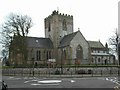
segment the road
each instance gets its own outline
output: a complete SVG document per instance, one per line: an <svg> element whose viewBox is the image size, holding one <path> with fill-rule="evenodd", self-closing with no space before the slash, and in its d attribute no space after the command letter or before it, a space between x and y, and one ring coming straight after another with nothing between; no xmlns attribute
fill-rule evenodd
<svg viewBox="0 0 120 90"><path fill-rule="evenodd" d="M14 76L3 76L2 79L8 84L8 88L113 88L117 86L120 86L120 85L116 77L94 77L78 78L47 78L43 77L45 78L41 77L30 77Z"/></svg>

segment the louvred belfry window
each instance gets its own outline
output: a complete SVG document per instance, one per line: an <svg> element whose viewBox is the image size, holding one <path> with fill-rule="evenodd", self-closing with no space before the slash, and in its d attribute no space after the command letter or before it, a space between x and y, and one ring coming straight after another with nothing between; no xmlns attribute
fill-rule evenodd
<svg viewBox="0 0 120 90"><path fill-rule="evenodd" d="M67 31L67 26L65 18L63 21L63 30L66 31Z"/></svg>

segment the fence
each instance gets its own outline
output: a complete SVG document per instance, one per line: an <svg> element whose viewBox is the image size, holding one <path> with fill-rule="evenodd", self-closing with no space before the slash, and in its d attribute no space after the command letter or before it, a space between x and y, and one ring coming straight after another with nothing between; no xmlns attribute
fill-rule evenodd
<svg viewBox="0 0 120 90"><path fill-rule="evenodd" d="M16 68L2 69L2 75L15 76L25 76L29 77L33 76L44 77L56 77L54 76L58 77L62 77L60 76L67 77L83 77L88 76L92 77L99 76L118 76L119 72L120 73L117 67L107 67L101 68L97 67L99 68Z"/></svg>

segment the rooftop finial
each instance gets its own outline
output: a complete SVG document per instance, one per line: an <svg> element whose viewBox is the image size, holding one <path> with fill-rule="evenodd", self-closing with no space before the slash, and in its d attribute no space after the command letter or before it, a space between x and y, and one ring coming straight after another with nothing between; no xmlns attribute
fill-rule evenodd
<svg viewBox="0 0 120 90"><path fill-rule="evenodd" d="M78 28L78 31L80 31L80 28Z"/></svg>
<svg viewBox="0 0 120 90"><path fill-rule="evenodd" d="M101 42L100 39L97 41Z"/></svg>
<svg viewBox="0 0 120 90"><path fill-rule="evenodd" d="M105 47L108 48L108 45L106 41Z"/></svg>

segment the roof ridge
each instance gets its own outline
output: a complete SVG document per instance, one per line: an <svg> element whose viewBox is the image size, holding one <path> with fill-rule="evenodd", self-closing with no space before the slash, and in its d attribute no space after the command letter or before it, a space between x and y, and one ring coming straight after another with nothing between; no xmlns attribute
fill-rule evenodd
<svg viewBox="0 0 120 90"><path fill-rule="evenodd" d="M96 41L86 40L89 42L98 42L100 41Z"/></svg>
<svg viewBox="0 0 120 90"><path fill-rule="evenodd" d="M68 34L63 37L68 36L73 34L77 34L77 32L73 32L73 33Z"/></svg>
<svg viewBox="0 0 120 90"><path fill-rule="evenodd" d="M38 37L28 37L26 38L30 38L41 39L48 39L50 38Z"/></svg>
<svg viewBox="0 0 120 90"><path fill-rule="evenodd" d="M96 47L96 48L100 47L104 48L104 45L99 41L88 41L88 42L91 48L92 47Z"/></svg>

